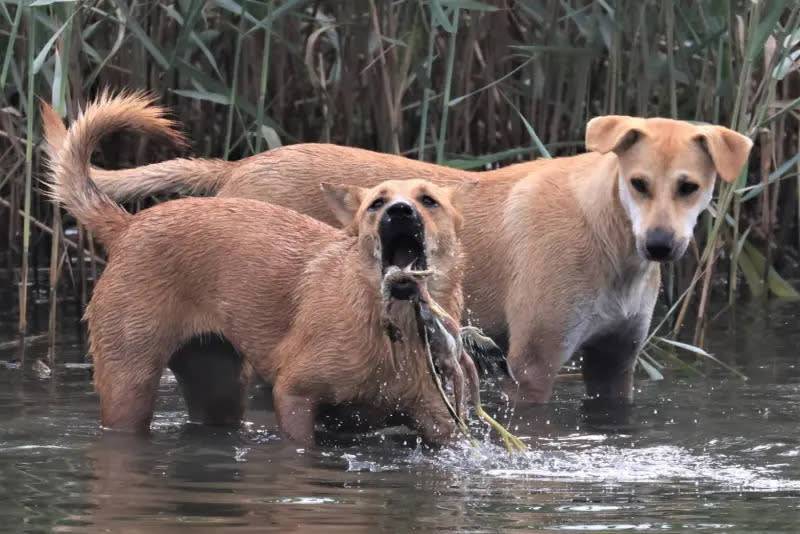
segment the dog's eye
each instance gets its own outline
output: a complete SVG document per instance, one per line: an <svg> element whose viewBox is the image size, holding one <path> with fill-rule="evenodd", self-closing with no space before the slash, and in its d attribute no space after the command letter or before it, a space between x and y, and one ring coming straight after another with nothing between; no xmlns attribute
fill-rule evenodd
<svg viewBox="0 0 800 534"><path fill-rule="evenodd" d="M699 185L696 183L688 181L681 181L678 185L678 192L680 196L688 196L690 195L699 189Z"/></svg>
<svg viewBox="0 0 800 534"><path fill-rule="evenodd" d="M422 195L420 199L421 203L426 207L430 208L439 206L439 203L432 197L428 195Z"/></svg>
<svg viewBox="0 0 800 534"><path fill-rule="evenodd" d="M385 205L385 199L381 197L380 197L376 199L369 205L368 210L371 211L375 211L379 209Z"/></svg>
<svg viewBox="0 0 800 534"><path fill-rule="evenodd" d="M631 178L630 182L633 188L638 192L643 195L648 195L648 187L647 183L644 179L636 177L638 178Z"/></svg>

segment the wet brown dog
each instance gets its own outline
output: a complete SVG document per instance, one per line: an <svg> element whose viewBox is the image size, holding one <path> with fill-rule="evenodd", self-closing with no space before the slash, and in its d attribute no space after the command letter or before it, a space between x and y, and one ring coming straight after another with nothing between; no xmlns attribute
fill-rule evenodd
<svg viewBox="0 0 800 534"><path fill-rule="evenodd" d="M465 288L468 316L495 338L508 334L509 363L520 383L521 398L540 403L549 400L559 366L578 352L583 355L583 375L590 397L631 400L633 365L648 330L660 283L659 263L677 259L685 252L698 216L709 204L717 175L731 183L747 160L752 143L747 137L726 128L665 119L606 116L593 119L587 124L586 145L592 152L571 157L539 160L484 173L466 172L386 154L324 144L305 144L282 147L235 162L179 159L124 171L93 170L101 188L116 198L128 198L165 190L259 199L283 205L335 225L335 218L319 196L317 183L334 175L339 182L370 186L384 179L425 179L437 183L452 183L482 175L481 183L464 195L465 230L462 237L467 255ZM47 134L52 146L59 146L64 125L54 123Z"/></svg>
<svg viewBox="0 0 800 534"><path fill-rule="evenodd" d="M150 107L147 99L134 95L125 97L101 97L76 120L52 164L52 195L103 242L110 258L86 312L103 426L126 431L147 431L151 423L159 378L168 365L174 370L191 411L228 422L242 416L242 361L247 361L272 388L276 413L282 432L294 440L312 441L315 418L323 408L363 409L363 417L378 427L393 419L419 431L429 443L442 443L450 438L454 427L426 366L410 302L392 307L392 322L407 334L392 352L382 326L381 274L392 265L435 270L427 288L448 312L460 317L462 255L457 235L462 224L457 206L459 194L468 186L440 187L419 180L383 183L374 188L325 185L318 199L331 205L344 231L279 206L246 199L185 199L167 202L131 216L100 191L89 178L89 157L99 138L124 127L176 140L177 135L159 109ZM185 345L204 335L222 336L237 350L227 364L203 360L193 361ZM58 120L51 109L44 107L44 120Z"/></svg>

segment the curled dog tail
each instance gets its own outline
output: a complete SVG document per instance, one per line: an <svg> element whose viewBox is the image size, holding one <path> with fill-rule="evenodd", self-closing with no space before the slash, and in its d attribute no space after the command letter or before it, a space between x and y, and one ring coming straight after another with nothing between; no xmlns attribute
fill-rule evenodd
<svg viewBox="0 0 800 534"><path fill-rule="evenodd" d="M223 160L177 158L170 160L130 169L107 170L91 167L90 172L91 179L101 191L117 202L141 199L159 193L178 193L186 195L215 195L224 184L231 169L237 163ZM42 109L45 141L44 149L49 158L53 161L67 138L67 130L57 113L48 106ZM158 130L158 124L151 127ZM114 100L125 100L121 97ZM170 133L171 138L176 134Z"/></svg>
<svg viewBox="0 0 800 534"><path fill-rule="evenodd" d="M41 110L44 142L43 147L47 160L52 164L55 160L61 147L63 146L67 136L67 130L60 117L51 106L42 101L41 106Z"/></svg>
<svg viewBox="0 0 800 534"><path fill-rule="evenodd" d="M164 117L165 109L151 105L153 99L141 93L121 94L114 96L105 91L99 98L90 104L80 114L69 130L65 129L58 114L46 103L41 103L45 134L45 151L50 169L50 196L59 202L107 246L113 242L115 237L127 227L131 216L97 187L90 177L90 159L92 152L102 137L123 128L139 131L166 139L176 144L183 144L183 137L173 128L174 122Z"/></svg>

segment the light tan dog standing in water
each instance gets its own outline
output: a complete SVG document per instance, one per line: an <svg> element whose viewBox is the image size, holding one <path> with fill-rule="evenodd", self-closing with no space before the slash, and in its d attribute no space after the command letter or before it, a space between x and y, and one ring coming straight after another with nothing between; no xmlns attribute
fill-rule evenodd
<svg viewBox="0 0 800 534"><path fill-rule="evenodd" d="M236 423L241 416L244 385L241 368L246 360L272 387L276 414L283 434L306 443L313 439L314 422L324 409L355 411L373 427L402 423L419 431L427 442L438 444L452 439L454 426L429 372L412 304L399 295L390 320L405 336L393 351L384 330L383 276L391 266L433 270L426 287L448 313L460 318L463 302L461 287L463 254L457 237L463 222L457 206L458 197L475 183L442 187L419 180L384 182L371 189L350 186L316 185L319 201L330 205L344 231L280 206L242 198L194 198L169 201L131 216L95 187L89 176L89 157L100 138L123 127L175 140L177 135L160 109L149 106L149 100L133 95L125 97L101 97L77 119L51 164L52 195L105 245L110 261L98 281L86 313L96 389L100 397L102 424L117 430L141 432L149 430L159 381L165 367L173 368L190 410L208 423ZM222 336L237 350L227 359L193 359L192 351L181 348L204 334ZM50 107L42 109L46 123L59 120Z"/></svg>
<svg viewBox="0 0 800 534"><path fill-rule="evenodd" d="M326 144L301 144L282 147L235 162L184 158L121 171L93 170L93 176L102 190L119 201L165 191L258 199L286 206L334 225L338 221L323 202L318 183L329 180L368 187L382 180L423 179L442 184L482 177L480 184L464 195L465 230L462 237L467 256L465 288L468 316L497 340L508 340L508 361L520 384L518 399L544 403L551 397L555 376L562 364L579 351L583 356L582 371L589 396L605 399L633 399L633 365L648 331L660 284L659 263L679 259L689 244L697 217L709 204L717 176L732 183L746 162L752 145L751 139L724 127L657 118L648 119L625 116L601 116L588 122L585 145L591 152L575 156L522 163L483 173L466 172L396 156ZM51 146L60 144L64 125L52 123L46 134Z"/></svg>

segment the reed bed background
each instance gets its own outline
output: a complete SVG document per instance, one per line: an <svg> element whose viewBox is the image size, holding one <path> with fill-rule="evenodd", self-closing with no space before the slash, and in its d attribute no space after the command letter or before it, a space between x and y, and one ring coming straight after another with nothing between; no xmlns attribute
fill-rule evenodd
<svg viewBox="0 0 800 534"><path fill-rule="evenodd" d="M664 295L649 345L639 363L655 379L666 366L701 373L707 323L744 297L798 298L793 285L800 245L800 136L800 4L786 0L526 0L456 0L246 1L242 0L110 1L4 0L0 5L0 240L2 281L15 295L5 316L15 314L20 334L48 331L51 345L55 342L62 309L85 306L104 258L91 236L42 196L38 98L49 101L70 121L80 106L104 87L148 89L173 110L193 143L190 154L236 159L284 144L321 141L374 149L464 168L481 169L527 159L572 154L583 150L584 125L589 118L607 113L660 116L724 124L750 136L756 142L749 167L732 186L720 185L712 209L702 216L693 246L682 262L664 268ZM110 167L134 166L182 154L121 134L106 141L99 164ZM47 323L28 324L42 306L48 306ZM675 357L676 347L694 352Z"/></svg>

